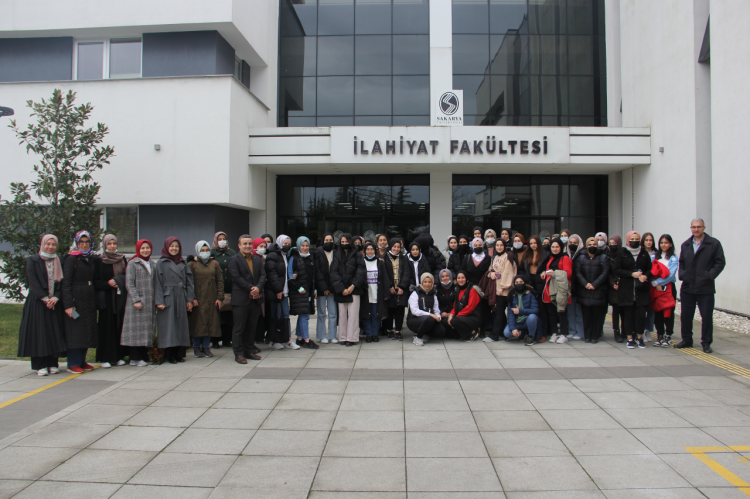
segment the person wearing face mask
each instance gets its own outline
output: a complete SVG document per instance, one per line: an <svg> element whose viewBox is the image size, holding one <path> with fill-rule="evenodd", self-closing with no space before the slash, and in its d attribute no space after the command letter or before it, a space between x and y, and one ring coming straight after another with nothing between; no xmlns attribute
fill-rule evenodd
<svg viewBox="0 0 750 499"><path fill-rule="evenodd" d="M485 230L484 236L485 246L485 250L490 258L494 257L495 251L495 244L497 237L495 231L491 229Z"/></svg>
<svg viewBox="0 0 750 499"><path fill-rule="evenodd" d="M237 253L230 247L227 234L221 231L214 234L211 249L211 255L221 268L224 285L224 299L221 306L220 312L221 338L212 338L212 342L213 348L227 347L231 347L231 343L233 324L232 320L233 316L230 303L231 299L232 285L231 277L228 271L228 263L230 258Z"/></svg>
<svg viewBox="0 0 750 499"><path fill-rule="evenodd" d="M458 238L454 235L450 235L447 240L447 245L445 249L440 253L443 255L445 262L445 266L447 267L450 261L450 257L457 251L458 247Z"/></svg>
<svg viewBox="0 0 750 499"><path fill-rule="evenodd" d="M513 235L512 242L513 240L512 246L508 249L516 255L516 261L520 264L523 260L524 254L527 249L527 247L524 243L525 240L523 234L517 233Z"/></svg>
<svg viewBox="0 0 750 499"><path fill-rule="evenodd" d="M330 272L335 248L332 233L324 233L323 238L323 244L314 251L314 264L316 280L317 300L317 313L318 311L316 334L317 338L322 344L337 343L336 332L338 317L338 307L335 301Z"/></svg>
<svg viewBox="0 0 750 499"><path fill-rule="evenodd" d="M606 256L599 251L596 238L589 238L586 242L586 252L580 252L574 262L574 272L576 284L574 288L575 298L581 309L584 327L584 339L586 343L597 343L602 333L601 329L603 325L602 315L606 314L607 298L607 288L609 272L609 262Z"/></svg>
<svg viewBox="0 0 750 499"><path fill-rule="evenodd" d="M283 233L277 238L276 243L268 246L266 251L265 270L267 277L267 287L271 287L268 291L275 297L268 313L272 314L275 322L275 330L273 335L273 340L270 344L271 348L278 350L285 348L296 349L301 348L291 338L291 323L289 317L288 295L289 291L287 275L288 254L291 249L291 238Z"/></svg>
<svg viewBox="0 0 750 499"><path fill-rule="evenodd" d="M568 323L566 309L570 302L570 289L573 273L573 267L570 259L563 249L563 244L559 238L554 238L551 243L550 256L546 268L546 283L543 291L542 300L547 308L551 335L549 339L550 343L566 343L568 339ZM556 331L559 323L559 333Z"/></svg>
<svg viewBox="0 0 750 499"><path fill-rule="evenodd" d="M471 241L472 252L465 257L462 263L460 270L464 270L469 281L473 284L478 284L483 276L489 269L491 261L484 247L484 241L480 238L476 238Z"/></svg>
<svg viewBox="0 0 750 499"><path fill-rule="evenodd" d="M596 244L600 254L604 254L609 257L609 252L608 243L609 239L606 233L600 232L595 234Z"/></svg>
<svg viewBox="0 0 750 499"><path fill-rule="evenodd" d="M188 321L190 334L196 358L213 357L210 347L211 338L220 338L221 334L219 311L224 298L223 274L219 265L212 256L208 242L201 240L195 246L197 257L188 264L193 274L194 291L193 309Z"/></svg>
<svg viewBox="0 0 750 499"><path fill-rule="evenodd" d="M479 238L480 240L482 237L483 232L481 228L482 227L475 227L472 232L473 236L473 239Z"/></svg>
<svg viewBox="0 0 750 499"><path fill-rule="evenodd" d="M399 239L393 237L389 242L391 248L383 259L387 282L392 283L389 290L388 313L385 328L390 339L402 341L402 328L405 312L405 307L408 306L409 289L411 281L411 273L413 268L408 259L401 251L401 243Z"/></svg>
<svg viewBox="0 0 750 499"><path fill-rule="evenodd" d="M446 337L457 337L457 335L450 335L455 332L453 329L447 326L447 319L455 301L456 288L454 285L454 280L452 272L447 269L442 269L439 273L439 281L436 287L436 293L440 307L441 313L441 320L448 336Z"/></svg>
<svg viewBox="0 0 750 499"><path fill-rule="evenodd" d="M355 235L352 240L353 245L354 245L356 250L358 251L363 255L364 240L361 236Z"/></svg>
<svg viewBox="0 0 750 499"><path fill-rule="evenodd" d="M481 301L484 295L478 286L472 284L468 279L465 271L459 270L456 276L456 285L454 289L454 302L449 310L447 318L442 320L442 322L446 331L454 330L463 342L471 342L476 340L479 336L479 331L482 321Z"/></svg>
<svg viewBox="0 0 750 499"><path fill-rule="evenodd" d="M580 306L577 301L576 289L577 283L574 278L571 283L571 301L566 310L569 328L568 327L569 339L580 340L584 340L584 327L582 311ZM582 242L581 237L577 234L571 234L565 251L575 266L575 262L577 258L585 256L587 251Z"/></svg>
<svg viewBox="0 0 750 499"><path fill-rule="evenodd" d="M426 262L430 272L432 273L435 281L439 272L445 265L443 256L440 252L434 245L434 240L430 234L426 233L421 233L413 242L418 244L423 258Z"/></svg>
<svg viewBox="0 0 750 499"><path fill-rule="evenodd" d="M359 311L363 285L366 283L366 269L363 256L352 243L353 237L346 233L341 236L339 248L334 255L331 270L331 280L335 299L338 305L339 328L339 342L346 347L357 345L359 339Z"/></svg>
<svg viewBox="0 0 750 499"><path fill-rule="evenodd" d="M568 243L571 235L573 233L568 229L564 229L560 231L559 238L562 243L563 246L563 250L565 250Z"/></svg>
<svg viewBox="0 0 750 499"><path fill-rule="evenodd" d="M115 235L108 234L103 237L103 250L101 258L101 275L102 281L106 282L108 288L104 292L106 308L98 310L98 344L96 352L96 359L102 368L108 368L114 365L120 366L125 365L124 357L127 353L127 349L121 346L121 335L126 302L125 273L127 262L124 256L118 252L118 241Z"/></svg>
<svg viewBox="0 0 750 499"><path fill-rule="evenodd" d="M536 292L533 286L527 284L524 275L518 275L514 281L514 287L508 297L507 309L508 323L503 332L506 341L517 341L522 339L524 330L527 332L525 343L526 346L531 346L536 343L539 332L539 306L536 297Z"/></svg>
<svg viewBox="0 0 750 499"><path fill-rule="evenodd" d="M291 249L288 255L287 275L289 292L289 306L291 315L297 315L296 335L297 337L296 344L303 348L317 349L318 345L309 338L309 316L315 313L315 272L313 258L311 258L309 238L300 235L297 240L297 246Z"/></svg>
<svg viewBox="0 0 750 499"><path fill-rule="evenodd" d="M265 293L265 289L260 289L262 298L260 301L261 313L258 318L255 336L255 344L270 343L269 339L273 337L275 325L275 319L272 319L273 314L264 312L271 309L268 303L269 298L268 293ZM259 237L252 240L252 247L251 254L257 256L265 270L265 256L268 244L265 239ZM256 347L257 353L261 350ZM269 327L272 325L273 321L273 327Z"/></svg>
<svg viewBox="0 0 750 499"><path fill-rule="evenodd" d="M608 288L608 302L612 309L612 324L614 332L614 338L617 343L621 343L625 340L620 332L624 329L624 319L620 313L620 308L618 304L617 290L618 290L619 277L615 274L614 269L615 260L622 245L621 237L618 235L611 235L608 241L607 252L607 257L609 261L610 268Z"/></svg>
<svg viewBox="0 0 750 499"><path fill-rule="evenodd" d="M468 237L465 235L460 235L458 239L457 250L453 251L449 259L447 267L452 272L454 276L457 274L461 267L463 260L469 255L471 251Z"/></svg>
<svg viewBox="0 0 750 499"><path fill-rule="evenodd" d="M617 254L614 265L614 272L619 278L617 291L618 295L618 303L623 319L623 334L628 336L627 349L645 348L643 337L646 315L646 308L650 303L650 281L654 280L651 271L651 257L641 245L640 236L637 231L629 231L626 237L628 246L621 249Z"/></svg>
<svg viewBox="0 0 750 499"><path fill-rule="evenodd" d="M376 238L376 243L377 257L382 259L389 250L389 244L388 237L384 234L377 234L375 240Z"/></svg>
<svg viewBox="0 0 750 499"><path fill-rule="evenodd" d="M542 247L542 241L540 236L534 235L529 238L528 247L523 256L523 260L520 261L518 274L524 276L524 281L535 289L537 300L542 296L546 281L546 266L549 259L549 255ZM540 343L544 343L549 335L547 311L546 307L540 303L538 316L539 320L537 326L536 342Z"/></svg>
<svg viewBox="0 0 750 499"><path fill-rule="evenodd" d="M416 240L410 244L408 248L408 260L411 267L410 271L411 286L416 286L420 284L417 281L418 277L427 272L431 273L431 269L426 257L422 252L419 242Z"/></svg>
<svg viewBox="0 0 750 499"><path fill-rule="evenodd" d="M444 336L445 332L441 320L441 314L434 284L434 279L431 273L425 272L420 277L420 285L412 287L412 292L409 298L409 305L407 317L407 326L414 334L413 343L417 346L423 346L426 337L433 336Z"/></svg>
<svg viewBox="0 0 750 499"><path fill-rule="evenodd" d="M266 244L265 239L259 238L253 239L248 234L240 236L238 243L239 253L229 259L228 270L233 280L231 299L233 318L233 328L232 347L236 362L240 364L247 364L247 359L260 360L259 349L253 343L259 336L257 329L261 323L262 306L266 300L266 316L272 315L273 301L267 301L263 294L267 296L272 293L267 288L267 277L263 257ZM269 330L269 338L272 342L277 339L274 335L279 335L275 330ZM275 320L269 323L275 327Z"/></svg>
<svg viewBox="0 0 750 499"><path fill-rule="evenodd" d="M145 238L136 242L134 256L130 258L126 271L126 282L127 296L121 340L121 344L129 350L129 366L140 367L145 367L149 365L148 349L153 347L156 334L156 314L153 276L155 269L155 263L151 259L153 244Z"/></svg>
<svg viewBox="0 0 750 499"><path fill-rule="evenodd" d="M517 272L517 265L515 261L515 255L506 249L505 243L502 239L498 239L495 243L495 255L492 259L488 275L495 284L495 292L496 296L495 307L495 316L492 329L492 333L483 340L486 342L498 341L503 333L507 324L507 318L506 314L507 304L507 298L513 286Z"/></svg>
<svg viewBox="0 0 750 499"><path fill-rule="evenodd" d="M366 335L365 343L379 342L379 332L381 325L381 321L386 320L388 316L388 301L391 297L390 290L393 284L389 281L383 260L378 258L376 246L370 242L366 242L364 248L364 260L366 275L366 279L362 289L361 300L359 311Z"/></svg>

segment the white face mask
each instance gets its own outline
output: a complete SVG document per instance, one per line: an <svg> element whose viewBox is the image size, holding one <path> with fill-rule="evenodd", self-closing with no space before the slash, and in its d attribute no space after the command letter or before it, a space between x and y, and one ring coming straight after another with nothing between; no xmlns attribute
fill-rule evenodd
<svg viewBox="0 0 750 499"><path fill-rule="evenodd" d="M514 243L513 246L516 249L521 249L523 245L522 243Z"/></svg>
<svg viewBox="0 0 750 499"><path fill-rule="evenodd" d="M209 259L211 255L210 252L201 252L199 253L199 257L203 262L207 262Z"/></svg>
<svg viewBox="0 0 750 499"><path fill-rule="evenodd" d="M495 238L487 238L486 241L487 244L490 245L494 244L496 240Z"/></svg>
<svg viewBox="0 0 750 499"><path fill-rule="evenodd" d="M598 240L597 244L599 248L603 248L605 245L605 241L599 240Z"/></svg>
<svg viewBox="0 0 750 499"><path fill-rule="evenodd" d="M266 252L266 248L258 248L256 251L257 254L260 255L264 255Z"/></svg>
<svg viewBox="0 0 750 499"><path fill-rule="evenodd" d="M218 241L218 244L219 248L223 248L222 249L227 247L227 241L225 240L220 240L222 241Z"/></svg>
<svg viewBox="0 0 750 499"><path fill-rule="evenodd" d="M565 244L567 244L569 239L567 236L563 236L559 239Z"/></svg>

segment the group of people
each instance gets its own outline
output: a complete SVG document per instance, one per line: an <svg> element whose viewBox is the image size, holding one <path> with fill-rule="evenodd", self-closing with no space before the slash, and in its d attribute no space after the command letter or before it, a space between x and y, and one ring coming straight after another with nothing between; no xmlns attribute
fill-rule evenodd
<svg viewBox="0 0 750 499"><path fill-rule="evenodd" d="M438 250L431 235L423 233L407 245L402 238L378 234L373 241L343 233L337 242L331 233L324 234L314 251L307 236L294 241L287 235L240 236L234 251L225 232L216 232L212 242L197 241L194 255L183 258L183 245L177 237L166 238L157 261L152 260L153 244L144 238L136 243L135 255L128 259L118 252L118 238L110 234L103 238L101 255L94 253L90 232L77 232L74 246L60 262L57 237L43 235L39 253L30 257L27 264L29 287L20 328L18 356L31 358L32 368L41 376L59 373L58 358L66 355L68 370L78 373L94 369L86 362L87 350L96 347L96 359L105 368L120 365L148 366L149 350L157 345L170 363L184 362L191 340L195 357L213 357L211 347L231 347L238 364L260 359L257 343L268 343L272 349L320 348L309 335L309 318L317 312L317 340L322 344L357 345L362 329L367 343L379 341L381 336L400 341L405 320L415 345L421 346L432 337L456 338L465 341L522 341L529 346L539 342L565 343L572 339L596 344L602 336L606 313L611 305L615 341L631 348L645 348L655 326L658 336L653 346L672 347L677 277L682 281L682 340L676 347L692 347L692 321L697 305L703 319L701 343L705 352L711 352L714 281L726 264L720 242L706 234L703 220L695 218L691 225L693 236L682 244L678 258L671 236L630 231L625 238L600 232L586 239L564 228L559 234L532 235L528 239L514 231L475 228L472 235L449 236L445 250ZM297 315L295 339L290 320Z"/></svg>

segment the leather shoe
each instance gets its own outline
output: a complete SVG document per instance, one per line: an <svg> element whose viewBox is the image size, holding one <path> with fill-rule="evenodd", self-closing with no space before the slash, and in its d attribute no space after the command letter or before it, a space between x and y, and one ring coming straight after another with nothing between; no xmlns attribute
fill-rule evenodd
<svg viewBox="0 0 750 499"><path fill-rule="evenodd" d="M241 355L239 355L235 357L235 362L239 363L240 364L246 364L248 363L245 357Z"/></svg>
<svg viewBox="0 0 750 499"><path fill-rule="evenodd" d="M689 343L683 340L674 347L679 349L686 348L692 348L694 344L690 343Z"/></svg>
<svg viewBox="0 0 750 499"><path fill-rule="evenodd" d="M252 354L259 354L261 351L258 347L253 345L250 349L249 347L249 352Z"/></svg>
<svg viewBox="0 0 750 499"><path fill-rule="evenodd" d="M251 354L247 356L248 359L255 360L261 360L261 356L253 354Z"/></svg>
<svg viewBox="0 0 750 499"><path fill-rule="evenodd" d="M703 352L708 354L713 353L713 351L710 346L711 345L703 345Z"/></svg>

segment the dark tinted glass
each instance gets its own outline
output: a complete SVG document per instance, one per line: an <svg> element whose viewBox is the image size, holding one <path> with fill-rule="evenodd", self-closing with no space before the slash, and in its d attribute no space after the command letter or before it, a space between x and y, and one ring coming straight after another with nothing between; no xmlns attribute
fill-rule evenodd
<svg viewBox="0 0 750 499"><path fill-rule="evenodd" d="M392 71L392 50L391 46L392 40L392 35L378 36L372 35L370 36L355 36L355 74L360 75L390 75Z"/></svg>
<svg viewBox="0 0 750 499"><path fill-rule="evenodd" d="M350 75L354 74L354 37L350 36L318 36L318 60L317 73L320 76L333 75Z"/></svg>
<svg viewBox="0 0 750 499"><path fill-rule="evenodd" d="M280 96L280 100L288 112L289 116L316 116L316 78L308 77L304 78L298 77L293 78L283 78L281 81L281 88L283 93Z"/></svg>
<svg viewBox="0 0 750 499"><path fill-rule="evenodd" d="M429 76L393 76L393 111L394 115L429 115Z"/></svg>
<svg viewBox="0 0 750 499"><path fill-rule="evenodd" d="M318 116L346 116L353 115L354 109L354 77L325 77L318 79L317 98Z"/></svg>
<svg viewBox="0 0 750 499"><path fill-rule="evenodd" d="M391 86L391 76L358 76L355 80L355 110L357 115L378 115L391 114L392 101Z"/></svg>
<svg viewBox="0 0 750 499"><path fill-rule="evenodd" d="M531 35L529 38L530 54L529 61L531 74L544 74L548 75L561 74L566 74L568 69L568 65L566 41L566 37L562 36L548 35Z"/></svg>
<svg viewBox="0 0 750 499"><path fill-rule="evenodd" d="M536 115L557 116L568 115L568 96L567 77L563 76L533 76L530 78L531 84L531 114Z"/></svg>
<svg viewBox="0 0 750 499"><path fill-rule="evenodd" d="M297 22L300 24L304 35L310 36L317 34L317 4L316 0L302 0L293 3L293 7Z"/></svg>
<svg viewBox="0 0 750 499"><path fill-rule="evenodd" d="M489 17L490 33L497 34L504 34L510 30L518 30L524 22L527 11L526 0L489 0Z"/></svg>
<svg viewBox="0 0 750 499"><path fill-rule="evenodd" d="M598 0L567 0L567 8L568 34L587 34L585 35L595 34L595 28L598 32L598 13L600 5Z"/></svg>
<svg viewBox="0 0 750 499"><path fill-rule="evenodd" d="M389 116L355 116L355 126L391 126L392 122L392 118L389 114Z"/></svg>
<svg viewBox="0 0 750 499"><path fill-rule="evenodd" d="M354 120L352 116L348 116L344 117L317 117L317 127L342 126L354 126Z"/></svg>
<svg viewBox="0 0 750 499"><path fill-rule="evenodd" d="M355 11L355 34L391 34L391 0L357 0Z"/></svg>
<svg viewBox="0 0 750 499"><path fill-rule="evenodd" d="M595 98L594 97L594 77L573 77L572 75L569 79L569 100L571 115L582 115L589 116L594 115Z"/></svg>
<svg viewBox="0 0 750 499"><path fill-rule="evenodd" d="M489 112L490 94L490 82L488 76L480 75L453 75L453 89L463 89L464 99L464 115L486 114Z"/></svg>
<svg viewBox="0 0 750 499"><path fill-rule="evenodd" d="M573 75L593 75L593 38L589 36L568 36L568 74Z"/></svg>
<svg viewBox="0 0 750 499"><path fill-rule="evenodd" d="M429 74L429 35L395 35L393 38L393 75L406 74L413 74L420 75Z"/></svg>
<svg viewBox="0 0 750 499"><path fill-rule="evenodd" d="M282 37L280 43L280 61L279 77L292 76L316 76L316 45L317 41L316 37Z"/></svg>
<svg viewBox="0 0 750 499"><path fill-rule="evenodd" d="M297 127L313 127L317 126L315 117L295 117L289 116L288 120L286 125L282 125L280 126Z"/></svg>
<svg viewBox="0 0 750 499"><path fill-rule="evenodd" d="M354 0L319 0L318 17L318 35L345 35L354 33Z"/></svg>
<svg viewBox="0 0 750 499"><path fill-rule="evenodd" d="M452 0L452 25L453 33L489 33L488 0Z"/></svg>
<svg viewBox="0 0 750 499"><path fill-rule="evenodd" d="M429 0L393 0L393 34L429 34Z"/></svg>
<svg viewBox="0 0 750 499"><path fill-rule="evenodd" d="M430 116L393 116L393 126L430 126Z"/></svg>
<svg viewBox="0 0 750 499"><path fill-rule="evenodd" d="M533 34L567 34L567 15L566 0L529 0L529 32Z"/></svg>
<svg viewBox="0 0 750 499"><path fill-rule="evenodd" d="M453 35L453 74L483 74L487 69L489 61L489 35Z"/></svg>

